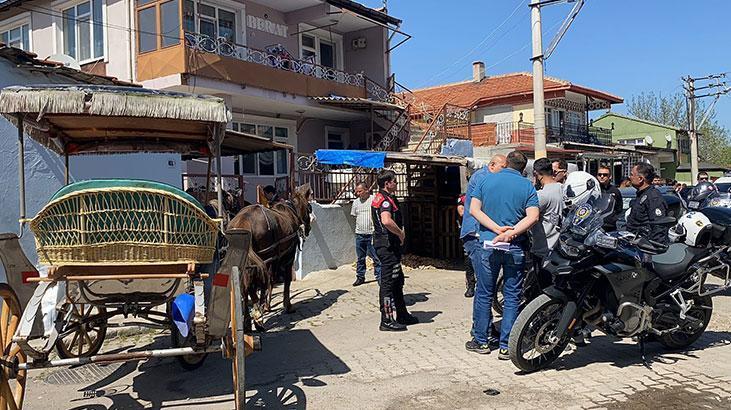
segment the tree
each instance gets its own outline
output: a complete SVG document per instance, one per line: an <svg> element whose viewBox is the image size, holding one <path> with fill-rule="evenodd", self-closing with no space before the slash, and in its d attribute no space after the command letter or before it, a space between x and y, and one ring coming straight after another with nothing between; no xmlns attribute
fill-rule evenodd
<svg viewBox="0 0 731 410"><path fill-rule="evenodd" d="M672 94L668 96L651 92L643 92L638 95L632 97L628 106L628 112L635 117L673 126L684 129L689 129L686 99L682 93ZM716 114L714 110L704 124L698 131L699 153L700 160L709 162L719 165L731 165L731 136L728 129L719 124L715 118ZM700 123L703 115L706 111L706 105L703 101L697 100L696 109L696 124Z"/></svg>

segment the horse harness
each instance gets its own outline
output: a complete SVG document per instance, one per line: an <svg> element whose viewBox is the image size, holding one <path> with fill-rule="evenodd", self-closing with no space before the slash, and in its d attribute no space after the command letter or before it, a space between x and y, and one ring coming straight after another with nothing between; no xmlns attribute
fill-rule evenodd
<svg viewBox="0 0 731 410"><path fill-rule="evenodd" d="M282 251L279 249L279 245L297 236L302 240L296 245L301 252L302 247L301 246L305 239L304 231L302 227L304 222L298 214L293 202L289 200L283 202L296 218L298 229L293 233L272 243L269 247L262 249L257 252L259 254L265 254L274 249L278 250L274 256L262 261L265 265L280 259L283 253L286 253L289 249ZM274 231L272 228L272 222L266 212L264 205L258 204L265 218L269 232L274 236ZM279 212L279 211L269 208L272 212Z"/></svg>

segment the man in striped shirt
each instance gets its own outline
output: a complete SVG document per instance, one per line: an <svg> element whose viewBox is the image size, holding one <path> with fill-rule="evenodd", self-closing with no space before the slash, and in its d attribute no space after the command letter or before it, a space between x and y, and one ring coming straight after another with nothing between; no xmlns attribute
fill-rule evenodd
<svg viewBox="0 0 731 410"><path fill-rule="evenodd" d="M365 282L366 264L366 256L368 256L374 261L374 275L377 281L380 279L381 266L372 243L374 229L371 211L371 207L373 199L366 184L360 181L356 186L355 191L357 198L352 202L351 215L356 218L355 239L356 254L357 258L356 271L356 279L352 286L359 286Z"/></svg>

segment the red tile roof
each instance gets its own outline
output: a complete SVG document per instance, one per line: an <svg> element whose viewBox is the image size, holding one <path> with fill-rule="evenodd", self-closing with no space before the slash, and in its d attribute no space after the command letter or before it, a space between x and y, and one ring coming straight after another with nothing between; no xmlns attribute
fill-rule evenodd
<svg viewBox="0 0 731 410"><path fill-rule="evenodd" d="M486 77L480 82L471 81L442 85L413 91L416 104L423 103L435 109L447 103L465 107L492 105L507 99L523 98L528 99L532 98L533 78L529 73L520 72ZM570 91L613 103L623 103L623 98L600 91L576 85L564 80L548 77L544 78L544 90L545 94Z"/></svg>

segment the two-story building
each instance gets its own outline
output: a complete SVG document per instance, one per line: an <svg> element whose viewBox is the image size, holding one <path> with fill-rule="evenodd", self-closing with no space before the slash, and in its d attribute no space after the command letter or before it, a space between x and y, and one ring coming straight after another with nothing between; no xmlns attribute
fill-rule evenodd
<svg viewBox="0 0 731 410"><path fill-rule="evenodd" d="M467 81L414 90L412 103L415 108L411 113L428 111L435 112L445 104L463 107L471 111L471 136L476 152L517 149L533 152L533 79L531 74L522 72L487 76L483 62L474 62L473 67L473 78ZM610 145L612 141L609 130L592 127L589 122L589 112L594 110L609 109L611 105L624 102L621 98L605 92L577 85L568 81L546 77L544 83L547 143L554 148L563 143L578 143L600 145Z"/></svg>
<svg viewBox="0 0 731 410"><path fill-rule="evenodd" d="M393 37L403 35L398 29L402 21L381 10L369 8L351 0L252 0L8 0L0 4L0 41L36 53L39 57L68 62L87 72L111 76L141 84L148 88L215 95L225 99L233 114L231 126L234 130L263 136L294 146L295 152L310 153L319 148L372 148L386 135L402 138L408 131L402 104L393 98L391 91L393 82L390 60ZM243 176L247 183L246 198L253 201L255 194L252 186L270 184L291 174L293 158L283 152L271 152L226 159L223 173ZM206 162L187 161L183 171L192 174L206 174Z"/></svg>

